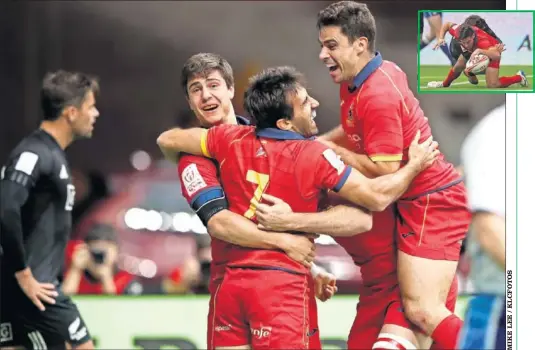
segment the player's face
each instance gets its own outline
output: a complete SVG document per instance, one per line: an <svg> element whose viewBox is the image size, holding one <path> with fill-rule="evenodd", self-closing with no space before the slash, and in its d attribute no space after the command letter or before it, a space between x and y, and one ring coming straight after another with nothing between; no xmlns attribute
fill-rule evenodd
<svg viewBox="0 0 535 350"><path fill-rule="evenodd" d="M308 94L307 90L303 87L299 87L296 93L290 95L290 100L293 110L293 116L291 120L287 121L288 124L286 129L292 130L306 137L317 135L318 129L314 120L316 116L316 109L319 105L319 102L310 96Z"/></svg>
<svg viewBox="0 0 535 350"><path fill-rule="evenodd" d="M319 58L326 66L332 79L335 83L339 84L345 81L351 81L358 72L358 64L360 55L367 50L367 38L358 38L351 44L349 38L343 34L340 26L324 26L320 31L319 36L319 40L321 47Z"/></svg>
<svg viewBox="0 0 535 350"><path fill-rule="evenodd" d="M188 81L188 102L192 111L193 111L202 126L213 126L226 123L230 114L233 112L232 100L234 96L234 87L229 88L219 70L214 70L206 75L199 75L194 77Z"/></svg>
<svg viewBox="0 0 535 350"><path fill-rule="evenodd" d="M94 93L91 91L89 91L86 96L79 109L73 106L69 112L69 119L75 137L84 138L91 138L96 120L99 116L99 112L95 105L96 103Z"/></svg>
<svg viewBox="0 0 535 350"><path fill-rule="evenodd" d="M467 50L473 51L472 50L474 49L475 35L475 34L462 40L460 40L460 44Z"/></svg>

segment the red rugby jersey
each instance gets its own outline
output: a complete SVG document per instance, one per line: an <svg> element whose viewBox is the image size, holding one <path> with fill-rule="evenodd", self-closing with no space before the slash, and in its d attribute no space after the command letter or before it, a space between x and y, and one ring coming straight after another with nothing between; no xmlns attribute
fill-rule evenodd
<svg viewBox="0 0 535 350"><path fill-rule="evenodd" d="M395 64L389 61L383 61L382 56L378 53L353 80L353 90L347 82L340 86L341 110L341 123L354 151L368 155L372 161L401 161L402 165L408 160L408 148L417 131L421 131L421 142L431 136L431 129L417 100L410 89L405 73ZM421 173L416 177L402 198L409 198L424 194L452 184L460 180L459 174L451 164L441 154L433 165Z"/></svg>
<svg viewBox="0 0 535 350"><path fill-rule="evenodd" d="M204 155L216 159L220 166L220 178L226 193L230 210L254 221L256 207L264 192L282 199L290 205L295 212L313 212L317 211L320 192L325 189L339 190L348 178L351 168L346 166L330 149L316 141L308 140L297 133L275 129L265 129L257 132L254 127L227 125L222 125L209 129L204 136L201 145ZM283 268L304 273L309 273L306 268L293 260L281 251L253 249L227 244L225 252L213 259L227 262L229 266L257 266Z"/></svg>

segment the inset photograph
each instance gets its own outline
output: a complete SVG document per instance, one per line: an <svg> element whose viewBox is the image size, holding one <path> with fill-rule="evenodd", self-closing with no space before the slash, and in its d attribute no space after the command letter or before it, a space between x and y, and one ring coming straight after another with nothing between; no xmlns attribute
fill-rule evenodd
<svg viewBox="0 0 535 350"><path fill-rule="evenodd" d="M533 11L433 11L421 10L419 14L418 71L418 93L481 93L534 92L533 75L534 52L533 47Z"/></svg>

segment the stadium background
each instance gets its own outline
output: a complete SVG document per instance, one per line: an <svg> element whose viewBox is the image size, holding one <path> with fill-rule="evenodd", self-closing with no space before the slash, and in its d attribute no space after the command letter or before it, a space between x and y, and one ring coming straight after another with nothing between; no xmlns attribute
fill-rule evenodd
<svg viewBox="0 0 535 350"><path fill-rule="evenodd" d="M97 103L101 113L93 140L76 143L67 151L77 186L77 205L73 213L76 225L71 247L84 237L95 223L107 223L117 230L120 253L117 266L131 275L136 285L128 292L139 296L76 296L87 323L101 348L158 347L163 344L185 348L204 348L205 320L208 297L191 293L204 290L201 285L171 288L184 282L184 276L192 271L200 276L206 271L207 237L205 229L191 213L181 195L174 168L162 162L154 140L161 131L178 123L186 123L190 117L180 86L179 75L183 62L192 54L202 51L217 52L227 58L234 67L237 87L236 111L241 113L241 97L247 77L262 67L277 65L294 65L307 76L311 93L321 101L317 121L321 131L326 131L338 122L338 93L319 59L315 16L328 2L76 2L0 2L0 43L2 50L0 69L2 124L0 131L0 161L4 162L10 149L25 135L36 127L40 120L38 97L40 81L46 71L58 69L79 70L99 75L103 91ZM407 74L415 92L417 70L416 41L419 9L504 9L505 1L367 1L377 20L377 46L385 58L395 61ZM506 100L503 95L419 95L419 99L445 155L457 165L462 141L472 126L489 111ZM341 295L320 306L320 324L324 342L341 345L351 324L360 283L359 271L341 249L324 236L318 249L320 263L338 277ZM466 264L462 262L459 273L463 281L462 291L469 294L470 286ZM458 313L462 314L465 299L460 298Z"/></svg>

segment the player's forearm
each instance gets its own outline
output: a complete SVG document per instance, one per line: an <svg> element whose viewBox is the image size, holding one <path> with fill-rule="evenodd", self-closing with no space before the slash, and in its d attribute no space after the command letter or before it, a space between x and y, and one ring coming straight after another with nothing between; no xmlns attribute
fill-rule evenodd
<svg viewBox="0 0 535 350"><path fill-rule="evenodd" d="M442 27L438 36L438 39L444 39L445 35L454 24L450 22L446 22Z"/></svg>
<svg viewBox="0 0 535 350"><path fill-rule="evenodd" d="M113 277L113 275L105 275L102 280L102 290L104 294L109 294L113 295L117 294L117 292L115 284Z"/></svg>
<svg viewBox="0 0 535 350"><path fill-rule="evenodd" d="M359 209L343 205L338 205L325 211L314 213L285 213L280 224L284 226L286 231L293 231L322 234L333 236L344 237L351 236L371 230L372 226L372 215Z"/></svg>
<svg viewBox="0 0 535 350"><path fill-rule="evenodd" d="M165 159L171 162L176 164L178 161L178 159L179 153L173 151L163 147L159 147Z"/></svg>
<svg viewBox="0 0 535 350"><path fill-rule="evenodd" d="M499 60L501 57L501 53L498 51L494 49L480 49L480 53L484 55L489 57L490 60Z"/></svg>
<svg viewBox="0 0 535 350"><path fill-rule="evenodd" d="M6 265L11 271L15 272L23 270L27 267L26 262L26 257L23 239L22 221L20 209L26 200L27 196L27 190L21 187L3 180L0 184L0 243L4 251L4 260Z"/></svg>
<svg viewBox="0 0 535 350"><path fill-rule="evenodd" d="M183 152L202 156L201 141L201 136L206 130L198 128L183 129L175 128L164 132L157 138L157 143L160 148L165 150L164 156L167 154L178 153Z"/></svg>
<svg viewBox="0 0 535 350"><path fill-rule="evenodd" d="M340 144L345 137L345 133L342 126L340 125L335 128L320 136L319 139L332 142L336 144Z"/></svg>
<svg viewBox="0 0 535 350"><path fill-rule="evenodd" d="M392 172L389 168L381 166L381 164L375 162L370 159L367 155L361 154L357 154L343 147L338 146L332 148L338 156L339 155L344 163L359 171L360 173L369 178L374 178L383 175L388 174Z"/></svg>
<svg viewBox="0 0 535 350"><path fill-rule="evenodd" d="M223 241L244 247L259 249L282 249L280 237L281 233L272 232L259 230L257 226L251 221L243 217L228 210L222 210L210 218L208 222L207 229L210 235Z"/></svg>
<svg viewBox="0 0 535 350"><path fill-rule="evenodd" d="M78 269L74 268L71 267L65 275L65 277L62 284L62 290L64 294L69 295L75 295L78 291L78 287L79 287L82 276L82 271Z"/></svg>
<svg viewBox="0 0 535 350"><path fill-rule="evenodd" d="M366 197L370 203L364 206L373 211L382 211L399 198L406 192L412 181L419 173L420 169L411 163L408 164L396 172L391 174L385 175L369 180L369 192Z"/></svg>
<svg viewBox="0 0 535 350"><path fill-rule="evenodd" d="M478 213L474 215L473 222L473 227L475 236L484 251L486 251L499 266L505 269L505 221L499 216L489 213Z"/></svg>

